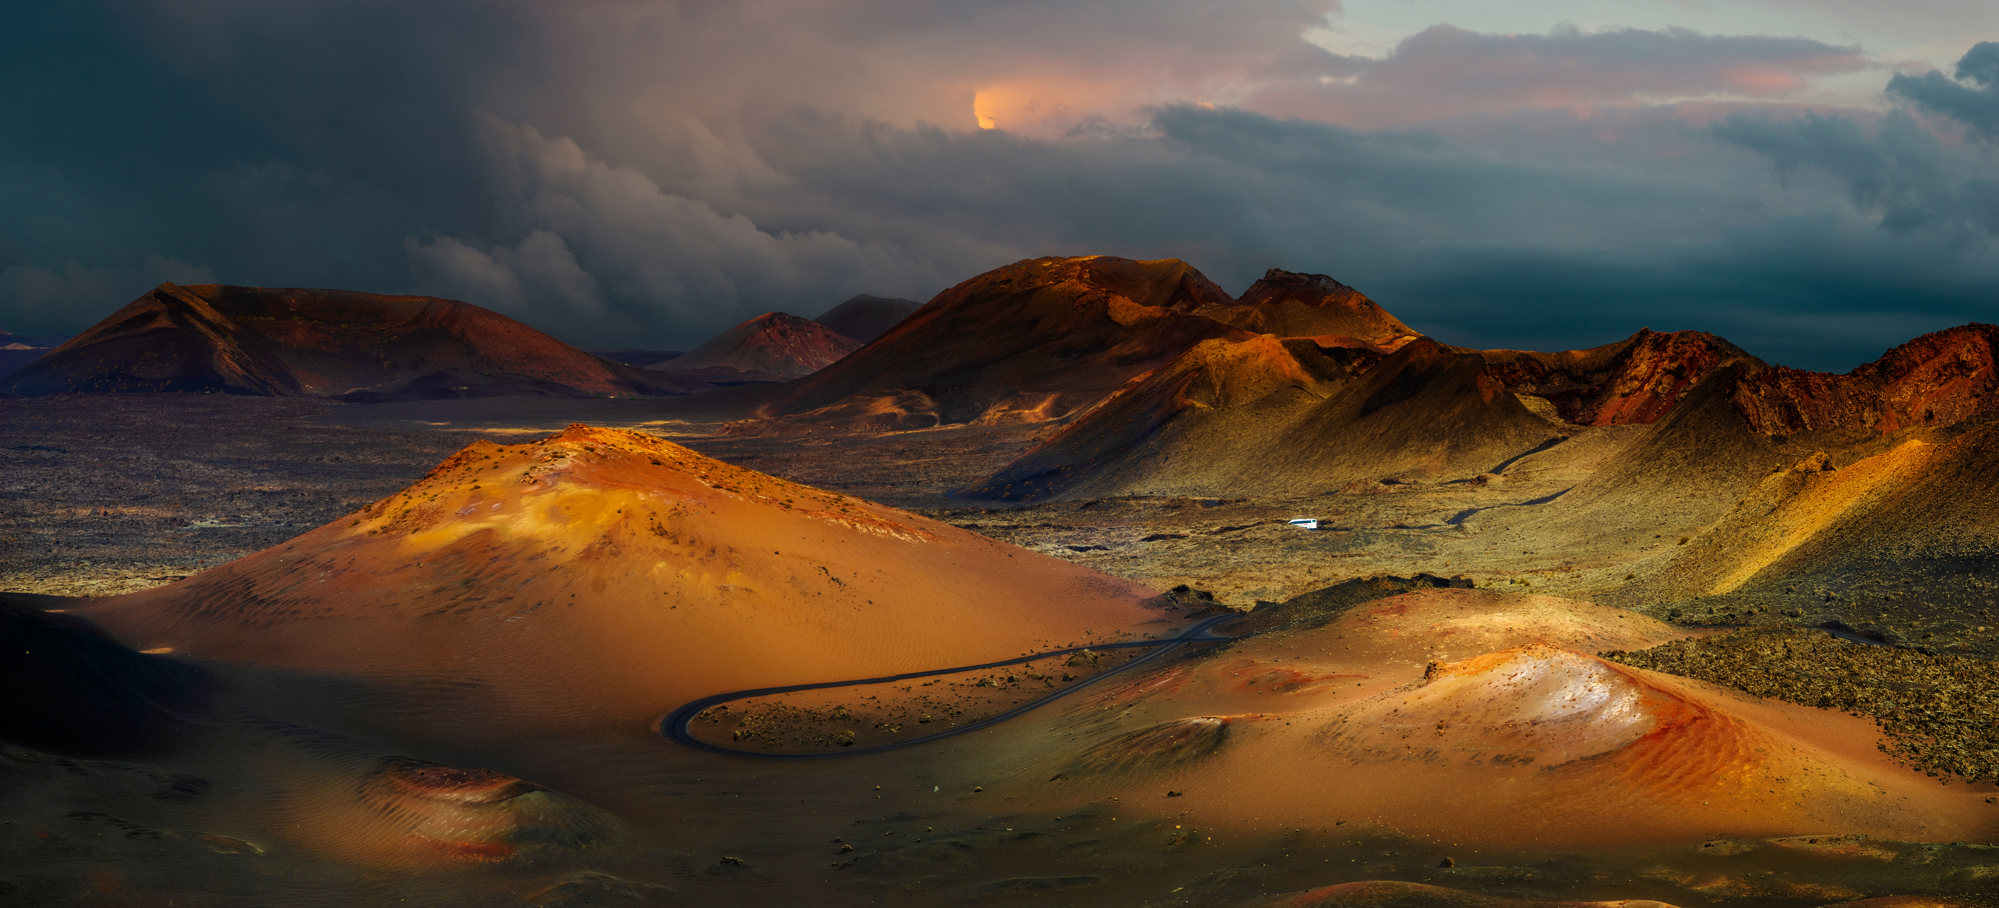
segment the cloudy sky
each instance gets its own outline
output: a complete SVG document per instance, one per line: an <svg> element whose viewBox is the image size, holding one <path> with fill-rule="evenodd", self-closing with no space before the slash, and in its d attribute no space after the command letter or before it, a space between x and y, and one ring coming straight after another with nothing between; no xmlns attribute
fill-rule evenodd
<svg viewBox="0 0 1999 908"><path fill-rule="evenodd" d="M1184 258L1235 293L1270 267L1326 273L1361 288L1416 327L1452 342L1547 349L1604 344L1642 327L1711 329L1775 362L1844 370L1919 332L1999 315L1999 42L1999 5L1983 0L1515 0L844 0L123 0L80 0L13 11L0 55L0 329L74 332L163 280L428 292L492 306L582 345L688 347L732 323L774 309L812 315L857 292L925 298L983 270L1029 256L1090 253Z"/></svg>

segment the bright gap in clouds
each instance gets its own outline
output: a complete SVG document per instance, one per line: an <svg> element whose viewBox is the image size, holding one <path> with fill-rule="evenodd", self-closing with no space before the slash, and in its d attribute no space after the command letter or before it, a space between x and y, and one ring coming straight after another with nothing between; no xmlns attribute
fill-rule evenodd
<svg viewBox="0 0 1999 908"><path fill-rule="evenodd" d="M1872 16L1843 15L1840 3L1811 3L1788 0L1732 0L1635 0L1613 4L1575 0L1518 0L1500 5L1481 0L1345 0L1324 31L1307 37L1334 52L1379 56L1405 37L1442 22L1478 32L1543 34L1566 23L1587 31L1616 28L1655 30L1677 27L1717 35L1763 35L1807 38L1835 45L1859 43L1871 54L1888 54L1915 44L1968 33L1962 16L1936 17L1926 23L1921 15L1899 18L1893 31L1880 28L1884 21ZM1954 61L1971 41L1924 62L1938 69ZM1972 2L1965 2L1964 15L1989 19ZM1934 0L1926 5L1939 9L1956 5Z"/></svg>
<svg viewBox="0 0 1999 908"><path fill-rule="evenodd" d="M1571 0L1520 0L1499 5L1481 0L1345 0L1324 26L1306 31L1305 39L1335 54L1376 59L1388 57L1404 39L1442 23L1485 34L1543 34L1570 25L1586 32L1614 29L1664 30L1678 27L1710 35L1758 35L1805 38L1836 46L1855 45L1881 69L1827 75L1789 98L1800 103L1856 108L1879 108L1885 104L1881 89L1886 69L1918 73L1934 68L1947 72L1972 43L1999 30L1999 5L1979 0L1913 0L1905 4L1875 4L1870 0L1649 0L1609 4ZM1884 16L1883 9L1892 6L1897 12Z"/></svg>
<svg viewBox="0 0 1999 908"><path fill-rule="evenodd" d="M974 92L973 103L973 113L980 130L991 130L997 128L998 122L994 113L994 100L986 89Z"/></svg>

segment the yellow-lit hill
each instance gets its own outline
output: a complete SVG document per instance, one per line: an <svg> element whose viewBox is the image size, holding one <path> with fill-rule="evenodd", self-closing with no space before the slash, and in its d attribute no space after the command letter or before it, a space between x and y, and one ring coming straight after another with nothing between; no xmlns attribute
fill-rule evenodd
<svg viewBox="0 0 1999 908"><path fill-rule="evenodd" d="M1356 481L1402 476L1476 476L1560 433L1560 425L1532 411L1486 371L1481 355L1450 350L1427 338L1404 339L1394 351L1348 338L1291 339L1265 335L1241 341L1210 340L1130 386L1000 472L960 494L1017 501L1052 496L1266 494L1302 494L1335 490Z"/></svg>
<svg viewBox="0 0 1999 908"><path fill-rule="evenodd" d="M1131 635L1157 614L1141 605L1149 590L910 514L736 468L643 434L575 426L537 442L508 446L475 442L403 492L279 546L159 588L97 601L78 610L133 645L221 662L277 667L389 685L441 684L453 717L525 728L611 722L637 728L695 696L735 689L871 676L995 660L1068 643Z"/></svg>
<svg viewBox="0 0 1999 908"><path fill-rule="evenodd" d="M1909 645L1988 658L1999 655L1999 636L1992 633L1991 600L1996 576L1990 553L1999 549L1999 498L1992 485L1999 472L1999 423L1987 422L1948 432L1911 432L1877 453L1816 451L1763 476L1726 514L1640 578L1632 593L1655 602L1731 597L1721 603L1732 610L1761 609L1814 623L1835 622Z"/></svg>
<svg viewBox="0 0 1999 908"><path fill-rule="evenodd" d="M1904 641L1988 658L1999 653L1999 634L1991 630L1989 586L1999 581L1988 554L1999 544L1999 511L1992 494L1999 373L1993 365L1995 328L1973 324L1918 337L1845 374L1809 372L1740 360L1721 364L1694 385L1666 415L1556 503L1503 518L1509 532L1688 540L1635 566L1633 582L1609 595L1617 604L1665 610L1708 597L1729 596L1738 601L1712 604L1726 613L1755 610L1813 623L1877 624L1890 612L1931 614L1939 625ZM1880 632L1894 639L1910 628L1887 627ZM1910 596L1927 600L1927 607L1910 611Z"/></svg>

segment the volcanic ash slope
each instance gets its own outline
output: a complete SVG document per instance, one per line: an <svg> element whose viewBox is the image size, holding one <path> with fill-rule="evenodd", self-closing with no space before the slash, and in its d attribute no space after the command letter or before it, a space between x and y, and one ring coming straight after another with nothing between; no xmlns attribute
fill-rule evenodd
<svg viewBox="0 0 1999 908"><path fill-rule="evenodd" d="M486 717L518 728L647 722L695 696L736 689L863 677L995 660L1060 645L1131 635L1159 614L1139 604L1151 593L1141 587L923 518L733 467L643 434L574 426L555 436L519 446L473 443L403 492L289 542L165 587L104 599L80 610L130 643L223 662L274 666L391 684L445 678L462 697L454 717Z"/></svg>
<svg viewBox="0 0 1999 908"><path fill-rule="evenodd" d="M1753 698L1691 680L1615 665L1591 654L1605 648L1643 647L1687 634L1650 618L1584 601L1435 588L1365 603L1322 626L1261 633L1077 703L1027 750L1054 748L1047 767L1062 773L1045 791L1141 801L1160 790L1181 791L1175 815L1212 828L1350 823L1471 844L1592 844L1682 841L1719 833L1757 835L1856 833L1928 841L1992 835L1999 825L1986 790L1946 785L1895 763L1878 751L1879 730L1861 718Z"/></svg>

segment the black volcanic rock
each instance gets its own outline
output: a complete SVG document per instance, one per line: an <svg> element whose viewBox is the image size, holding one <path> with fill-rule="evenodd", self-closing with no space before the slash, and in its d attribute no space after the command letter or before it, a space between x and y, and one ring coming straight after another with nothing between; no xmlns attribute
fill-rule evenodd
<svg viewBox="0 0 1999 908"><path fill-rule="evenodd" d="M0 329L0 379L13 374L68 340L70 335L38 334L14 334Z"/></svg>

